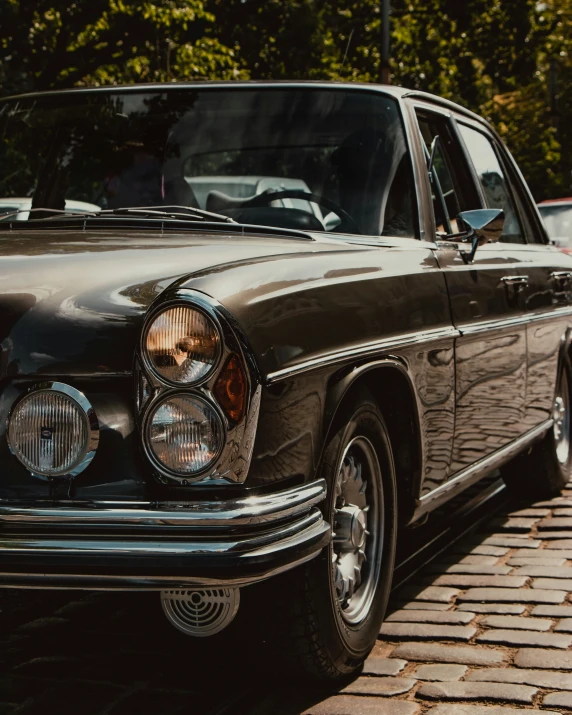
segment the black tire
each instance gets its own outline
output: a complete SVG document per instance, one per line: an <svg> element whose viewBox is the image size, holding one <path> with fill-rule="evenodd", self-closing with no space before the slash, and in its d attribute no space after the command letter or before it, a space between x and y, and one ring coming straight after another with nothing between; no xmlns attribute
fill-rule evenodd
<svg viewBox="0 0 572 715"><path fill-rule="evenodd" d="M397 506L394 463L388 434L382 415L368 391L357 391L344 401L342 416L336 421L323 456L321 474L328 483L327 503L324 507L326 517L343 535L347 512L358 507L344 501L341 494L369 480L364 478L364 468L358 469L360 451L368 461L366 468L370 473L371 483L357 490L371 506L367 513L367 528L376 523L371 510L377 512L377 563L363 562L361 568L362 582L352 598L340 600L340 593L348 595L349 581L339 576L348 564L343 560L348 553L351 559L360 557L343 550L347 545L353 548L362 527L349 529L352 537L325 549L321 555L306 565L273 580L275 599L273 609L282 626L277 642L278 648L297 672L316 680L331 682L344 679L358 671L375 644L385 613L390 592L394 568L397 518ZM366 553L373 553L375 534L370 533L362 547ZM372 462L368 444L374 447ZM338 577L338 591L334 582L334 572ZM338 549L337 562L331 561ZM336 484L349 485L342 488L336 489ZM360 474L359 481L352 469Z"/></svg>
<svg viewBox="0 0 572 715"><path fill-rule="evenodd" d="M572 417L571 413L572 401L572 374L569 359L567 358L562 362L556 385L554 411L555 418L559 402L563 404L566 416L561 425L555 423L555 427L550 429L541 441L534 445L531 449L517 457L501 469L501 474L509 489L519 496L528 499L550 498L559 494L569 481L572 475Z"/></svg>

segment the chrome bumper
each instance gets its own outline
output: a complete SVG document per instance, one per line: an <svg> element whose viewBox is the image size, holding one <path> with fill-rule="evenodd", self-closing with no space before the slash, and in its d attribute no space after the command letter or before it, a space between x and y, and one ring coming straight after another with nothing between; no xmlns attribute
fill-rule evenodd
<svg viewBox="0 0 572 715"><path fill-rule="evenodd" d="M108 590L196 588L226 584L240 586L251 584L296 566L315 557L330 540L330 528L316 505L326 497L326 483L319 481L266 495L246 497L222 502L162 503L98 503L69 506L24 506L0 501L0 587L35 588L70 588Z"/></svg>

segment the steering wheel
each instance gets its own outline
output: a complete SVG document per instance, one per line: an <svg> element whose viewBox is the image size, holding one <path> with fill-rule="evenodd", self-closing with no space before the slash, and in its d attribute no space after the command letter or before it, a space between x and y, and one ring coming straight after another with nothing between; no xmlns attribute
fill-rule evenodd
<svg viewBox="0 0 572 715"><path fill-rule="evenodd" d="M242 203L242 207L261 207L270 204L272 201L287 198L296 199L300 199L315 203L324 207L337 214L342 221L341 226L345 226L346 229L352 233L361 234L361 231L356 221L343 209L335 202L325 197L307 191L292 189L284 189L276 191L269 189Z"/></svg>

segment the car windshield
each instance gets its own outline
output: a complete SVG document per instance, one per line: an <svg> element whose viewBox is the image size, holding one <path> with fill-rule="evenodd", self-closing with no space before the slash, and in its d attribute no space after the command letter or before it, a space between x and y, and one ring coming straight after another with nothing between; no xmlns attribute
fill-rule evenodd
<svg viewBox="0 0 572 715"><path fill-rule="evenodd" d="M547 229L550 238L558 241L559 245L572 246L572 204L566 204L564 205L541 205L538 207Z"/></svg>
<svg viewBox="0 0 572 715"><path fill-rule="evenodd" d="M11 197L28 197L32 208L64 209L79 201L103 209L150 206L186 206L223 214L243 223L298 229L381 235L415 236L412 170L397 101L382 93L361 89L304 87L304 88L247 87L167 88L155 91L127 90L102 90L56 94L14 99L0 103L0 200L7 205Z"/></svg>

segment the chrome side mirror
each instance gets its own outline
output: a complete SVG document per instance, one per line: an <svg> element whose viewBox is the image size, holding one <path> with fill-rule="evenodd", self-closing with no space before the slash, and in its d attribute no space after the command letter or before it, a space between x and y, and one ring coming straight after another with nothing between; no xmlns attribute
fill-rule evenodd
<svg viewBox="0 0 572 715"><path fill-rule="evenodd" d="M472 242L472 248L469 254L462 253L463 260L467 264L472 263L478 247L490 242L497 242L500 238L504 229L505 215L503 209L479 209L461 212L457 217L457 223L461 233L456 235L457 241L459 238L464 242ZM447 238L453 239L453 236Z"/></svg>

